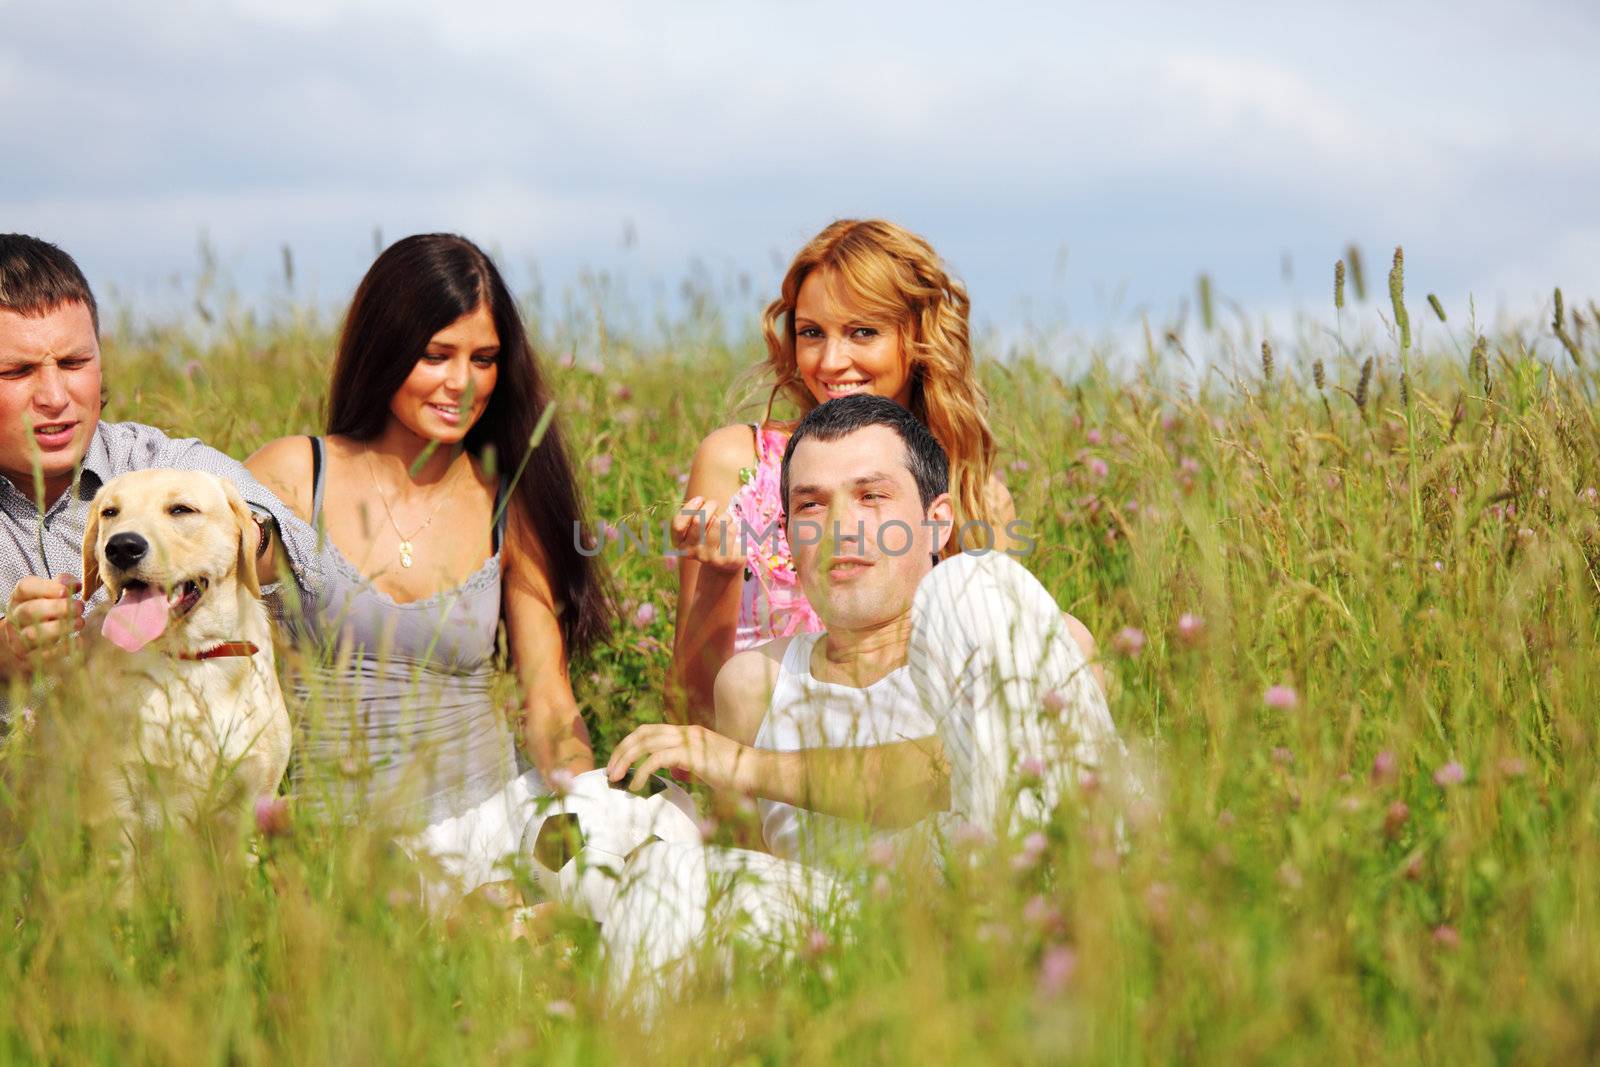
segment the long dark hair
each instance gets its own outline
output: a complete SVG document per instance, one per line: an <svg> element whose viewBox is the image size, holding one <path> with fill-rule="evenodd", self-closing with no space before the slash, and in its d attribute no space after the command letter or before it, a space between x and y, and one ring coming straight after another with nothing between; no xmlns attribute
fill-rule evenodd
<svg viewBox="0 0 1600 1067"><path fill-rule="evenodd" d="M486 448L493 448L497 468L510 477L527 454L527 465L512 490L511 502L539 540L569 657L583 654L609 635L614 609L608 579L597 560L580 553L573 534L586 515L558 419L551 420L537 447L528 455L529 444L550 398L537 359L511 295L489 257L471 241L450 233L407 236L386 249L371 266L357 289L341 333L331 388L326 432L365 442L378 437L390 418L389 401L414 368L432 335L486 303L500 341L498 381L482 414L465 438L465 449L481 459Z"/></svg>

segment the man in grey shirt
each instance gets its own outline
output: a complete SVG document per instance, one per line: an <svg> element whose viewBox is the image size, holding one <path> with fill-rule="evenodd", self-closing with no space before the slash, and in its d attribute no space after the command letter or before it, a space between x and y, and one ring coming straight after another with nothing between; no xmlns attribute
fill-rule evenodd
<svg viewBox="0 0 1600 1067"><path fill-rule="evenodd" d="M82 629L85 601L78 597L82 541L92 500L100 485L125 472L158 466L207 471L235 482L256 516L259 536L257 570L263 585L274 578L278 565L270 527L286 514L285 506L255 480L239 462L194 439L172 439L158 428L134 423L101 423L102 379L96 302L81 271L67 253L42 240L18 234L0 234L0 590L6 608L0 623L0 687L11 678L27 676L58 654L67 635Z"/></svg>

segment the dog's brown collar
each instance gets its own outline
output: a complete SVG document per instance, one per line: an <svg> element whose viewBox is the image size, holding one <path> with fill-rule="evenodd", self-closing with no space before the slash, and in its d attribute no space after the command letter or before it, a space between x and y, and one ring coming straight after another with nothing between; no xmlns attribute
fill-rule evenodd
<svg viewBox="0 0 1600 1067"><path fill-rule="evenodd" d="M222 643L196 652L179 652L177 658L185 660L196 661L227 657L246 657L255 655L261 650L255 643L248 641L234 641Z"/></svg>

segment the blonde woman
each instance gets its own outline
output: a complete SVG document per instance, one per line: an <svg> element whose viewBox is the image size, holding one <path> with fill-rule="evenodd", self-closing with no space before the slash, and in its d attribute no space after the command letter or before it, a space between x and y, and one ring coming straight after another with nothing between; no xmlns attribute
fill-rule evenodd
<svg viewBox="0 0 1600 1067"><path fill-rule="evenodd" d="M772 404L781 394L803 413L834 397L863 393L887 397L907 408L932 431L949 456L956 531L944 553L988 546L1004 551L1013 540L1015 509L1007 488L993 475L996 447L987 420L987 399L975 376L969 334L969 300L963 284L949 273L928 241L890 222L841 220L825 228L797 254L763 319L772 385L764 421L723 426L705 437L694 457L683 508L672 526L681 561L672 677L688 721L712 726L713 685L720 668L734 653L775 638L822 628L799 587L782 524L778 473L793 422L773 419ZM1092 664L1094 641L1082 624L1068 616L1069 628Z"/></svg>

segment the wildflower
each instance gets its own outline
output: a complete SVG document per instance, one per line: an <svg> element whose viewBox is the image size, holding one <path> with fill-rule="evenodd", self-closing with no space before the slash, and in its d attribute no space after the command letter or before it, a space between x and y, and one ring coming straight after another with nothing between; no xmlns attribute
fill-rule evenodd
<svg viewBox="0 0 1600 1067"><path fill-rule="evenodd" d="M1275 710L1285 711L1294 709L1298 703L1298 696L1296 690L1289 686L1280 684L1271 687L1263 694L1263 699L1266 706Z"/></svg>
<svg viewBox="0 0 1600 1067"><path fill-rule="evenodd" d="M1081 769L1078 774L1078 786L1085 795L1092 795L1098 791L1101 785L1100 777L1094 771L1087 769Z"/></svg>
<svg viewBox="0 0 1600 1067"><path fill-rule="evenodd" d="M1524 776L1528 770L1527 762L1518 757L1505 757L1498 762L1497 767L1502 776L1509 778L1519 778Z"/></svg>
<svg viewBox="0 0 1600 1067"><path fill-rule="evenodd" d="M1164 412L1161 417L1160 423L1164 432L1169 433L1173 431L1178 425L1178 418L1173 412Z"/></svg>
<svg viewBox="0 0 1600 1067"><path fill-rule="evenodd" d="M1017 768L1020 775L1026 780L1035 781L1041 780L1045 772L1045 764L1043 759L1035 755L1023 757L1019 762Z"/></svg>
<svg viewBox="0 0 1600 1067"><path fill-rule="evenodd" d="M874 877L871 888L874 897L880 900L885 900L891 895L892 885L887 875L880 873Z"/></svg>
<svg viewBox="0 0 1600 1067"><path fill-rule="evenodd" d="M547 783L555 795L564 796L570 793L575 783L575 777L571 771L563 767L559 767L552 770L546 778Z"/></svg>
<svg viewBox="0 0 1600 1067"><path fill-rule="evenodd" d="M1459 948L1461 939L1458 931L1452 926L1448 924L1440 924L1433 929L1432 936L1434 943L1443 949L1453 951Z"/></svg>
<svg viewBox="0 0 1600 1067"><path fill-rule="evenodd" d="M1058 925L1060 918L1059 910L1042 895L1034 895L1024 905L1022 915L1025 922L1042 929L1048 929Z"/></svg>
<svg viewBox="0 0 1600 1067"><path fill-rule="evenodd" d="M715 818L708 816L698 816L695 821L703 841L711 841L716 835L719 825Z"/></svg>
<svg viewBox="0 0 1600 1067"><path fill-rule="evenodd" d="M1062 993L1071 981L1077 967L1077 956L1073 949L1062 944L1047 949L1041 958L1039 970L1037 989L1040 996L1046 998L1055 998Z"/></svg>
<svg viewBox="0 0 1600 1067"><path fill-rule="evenodd" d="M1443 789L1459 784L1464 781L1466 776L1464 768L1458 762L1450 761L1438 768L1435 772L1433 778L1434 782Z"/></svg>
<svg viewBox="0 0 1600 1067"><path fill-rule="evenodd" d="M610 472L613 465L613 457L608 453L599 453L590 460L590 470L599 477L606 477Z"/></svg>
<svg viewBox="0 0 1600 1067"><path fill-rule="evenodd" d="M1057 690L1052 689L1044 694L1043 703L1046 710L1058 715L1065 711L1068 705L1066 698Z"/></svg>
<svg viewBox="0 0 1600 1067"><path fill-rule="evenodd" d="M570 370L574 368L576 364L575 355L570 352L561 357L559 361L559 366L565 370Z"/></svg>
<svg viewBox="0 0 1600 1067"><path fill-rule="evenodd" d="M1525 527L1520 527L1517 532L1518 539L1524 543L1531 543L1535 538L1535 533L1531 528Z"/></svg>
<svg viewBox="0 0 1600 1067"><path fill-rule="evenodd" d="M1205 623L1203 618L1196 614L1187 612L1180 615L1176 625L1177 636L1184 644L1192 646L1198 644L1204 638Z"/></svg>
<svg viewBox="0 0 1600 1067"><path fill-rule="evenodd" d="M1109 468L1106 462L1097 456L1089 460L1088 465L1089 472L1097 479L1105 479L1109 473Z"/></svg>
<svg viewBox="0 0 1600 1067"><path fill-rule="evenodd" d="M1285 860L1278 868L1276 874L1278 881L1287 889L1291 891L1298 891L1304 886L1304 877L1292 862Z"/></svg>
<svg viewBox="0 0 1600 1067"><path fill-rule="evenodd" d="M1424 858L1421 849L1414 851L1408 856L1402 869L1405 879L1412 881L1419 881L1424 871Z"/></svg>
<svg viewBox="0 0 1600 1067"><path fill-rule="evenodd" d="M1186 455L1180 458L1179 468L1183 473L1194 474L1199 472L1201 468L1200 462L1193 457Z"/></svg>
<svg viewBox="0 0 1600 1067"><path fill-rule="evenodd" d="M952 834L952 841L958 847L965 849L976 849L992 843L992 837L986 830L974 823L963 821L954 830Z"/></svg>
<svg viewBox="0 0 1600 1067"><path fill-rule="evenodd" d="M1409 808L1404 801L1396 800L1390 805L1385 814L1384 823L1385 834L1392 839L1397 837L1409 818Z"/></svg>
<svg viewBox="0 0 1600 1067"><path fill-rule="evenodd" d="M1019 459L1014 461L1010 465L1010 470L1020 473L1030 471L1030 465L1027 460Z"/></svg>
<svg viewBox="0 0 1600 1067"><path fill-rule="evenodd" d="M625 383L618 383L612 390L612 396L619 402L626 402L632 398L632 389Z"/></svg>
<svg viewBox="0 0 1600 1067"><path fill-rule="evenodd" d="M1121 654L1131 657L1137 657L1145 647L1146 637L1142 630L1129 626L1121 629L1114 635L1112 643L1114 648Z"/></svg>
<svg viewBox="0 0 1600 1067"><path fill-rule="evenodd" d="M1154 881L1147 886L1143 896L1144 906L1152 921L1159 925L1165 925L1170 916L1170 901L1172 893L1171 887L1164 882Z"/></svg>
<svg viewBox="0 0 1600 1067"><path fill-rule="evenodd" d="M1087 431L1086 438L1087 442L1091 445L1101 445L1104 437L1098 428L1092 428Z"/></svg>
<svg viewBox="0 0 1600 1067"><path fill-rule="evenodd" d="M1445 568L1443 562L1440 560L1434 560L1432 565L1436 572L1443 572Z"/></svg>
<svg viewBox="0 0 1600 1067"><path fill-rule="evenodd" d="M1394 753L1389 750L1380 750L1374 758L1370 778L1373 786L1386 786L1392 784L1398 776L1398 762Z"/></svg>
<svg viewBox="0 0 1600 1067"><path fill-rule="evenodd" d="M650 627L657 620L657 610L653 602L647 601L639 605L633 615L633 622L635 626L641 629Z"/></svg>
<svg viewBox="0 0 1600 1067"><path fill-rule="evenodd" d="M1002 945L1009 944L1012 939L1010 930L1002 924L994 922L984 922L976 926L974 930L974 937L980 944L988 944L992 943Z"/></svg>
<svg viewBox="0 0 1600 1067"><path fill-rule="evenodd" d="M556 999L548 1002L545 1007L546 1013L553 1018L570 1019L576 1017L576 1009L570 1001L565 999Z"/></svg>
<svg viewBox="0 0 1600 1067"><path fill-rule="evenodd" d="M1579 495L1588 504L1593 505L1600 500L1600 492L1593 486L1588 486L1583 489Z"/></svg>
<svg viewBox="0 0 1600 1067"><path fill-rule="evenodd" d="M258 831L265 836L270 837L280 836L288 833L291 827L289 806L287 798L274 795L266 795L257 799L254 808L255 821Z"/></svg>
<svg viewBox="0 0 1600 1067"><path fill-rule="evenodd" d="M826 953L831 947L831 941L826 932L814 927L807 936L805 951L808 956L814 958Z"/></svg>
<svg viewBox="0 0 1600 1067"><path fill-rule="evenodd" d="M1278 746L1272 750L1272 758L1273 762L1281 766L1288 767L1293 765L1294 761L1294 757L1292 752L1288 747Z"/></svg>
<svg viewBox="0 0 1600 1067"><path fill-rule="evenodd" d="M1020 873L1033 869L1037 865L1047 845L1047 840L1041 832L1034 831L1023 840L1021 851L1012 858L1012 868Z"/></svg>
<svg viewBox="0 0 1600 1067"><path fill-rule="evenodd" d="M893 840L885 834L874 837L869 843L866 850L866 860L869 865L876 867L887 867L892 865L895 859L896 851Z"/></svg>

